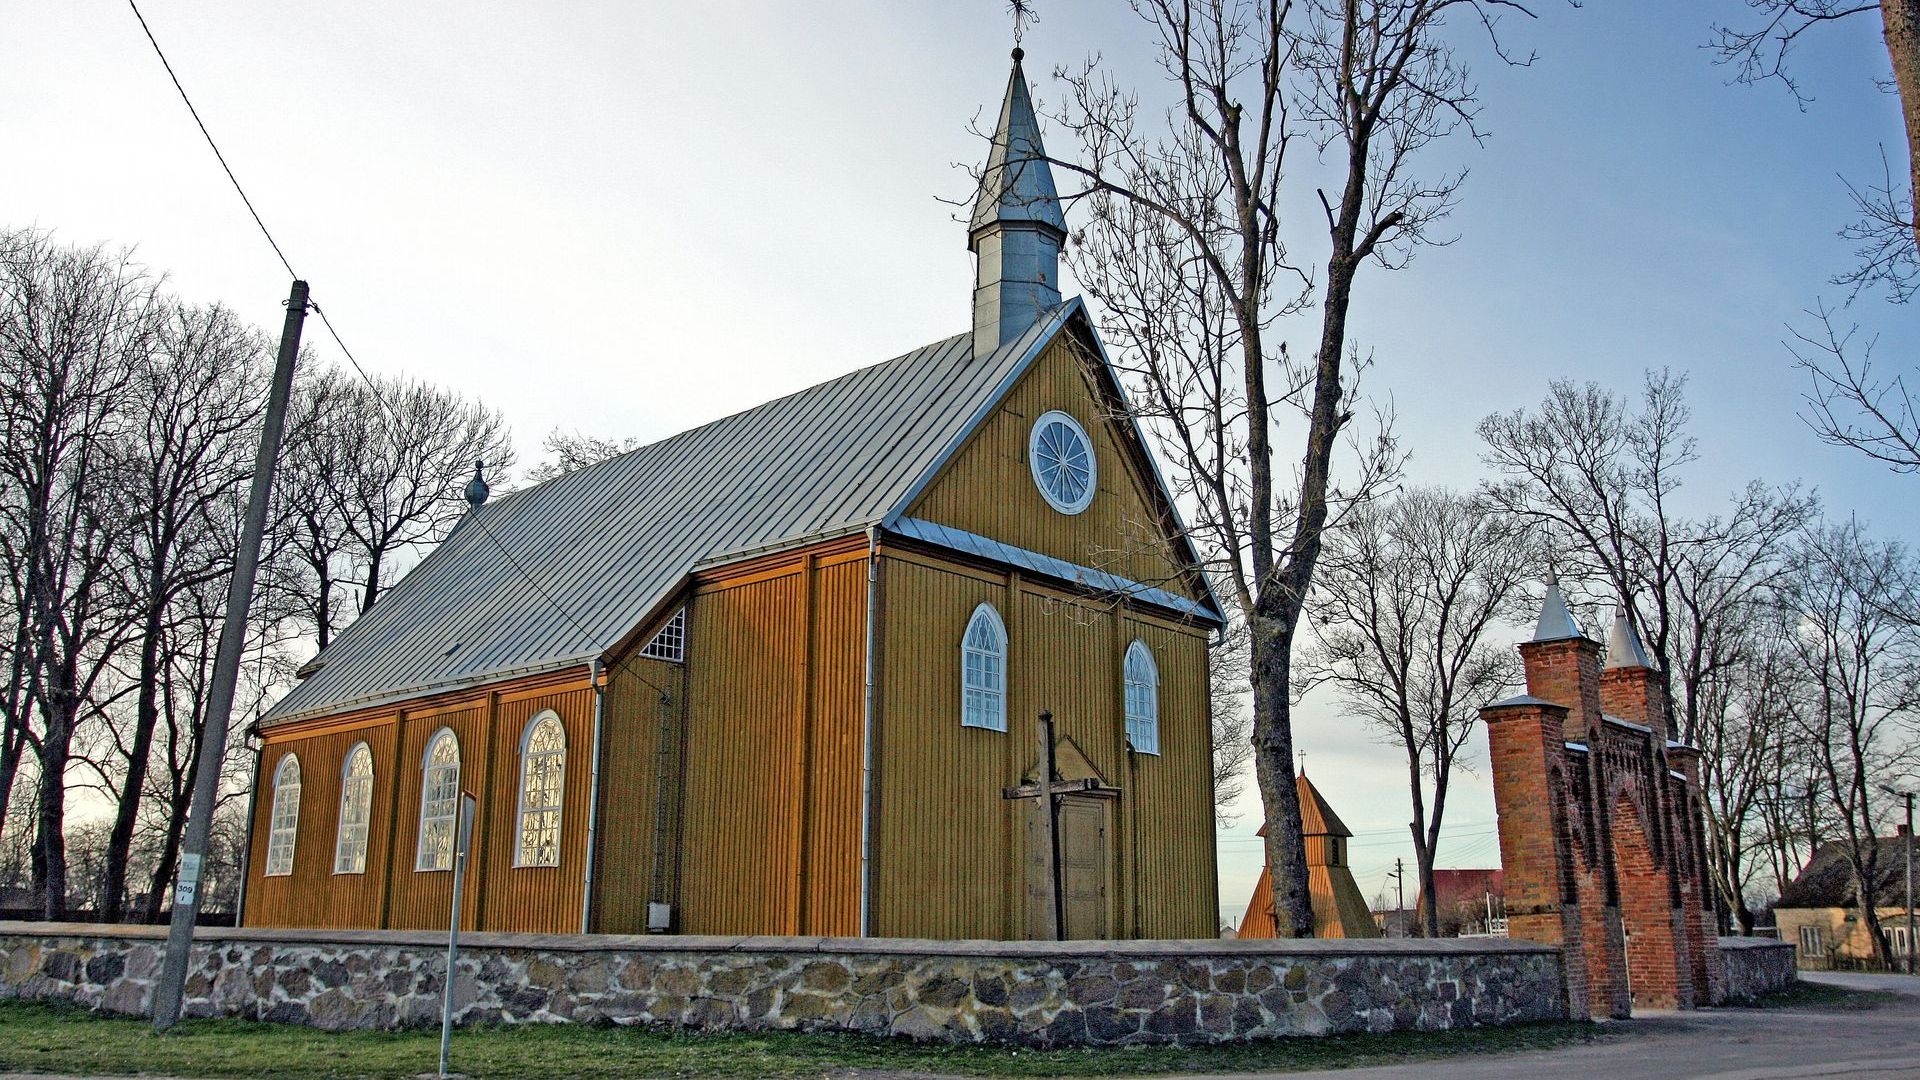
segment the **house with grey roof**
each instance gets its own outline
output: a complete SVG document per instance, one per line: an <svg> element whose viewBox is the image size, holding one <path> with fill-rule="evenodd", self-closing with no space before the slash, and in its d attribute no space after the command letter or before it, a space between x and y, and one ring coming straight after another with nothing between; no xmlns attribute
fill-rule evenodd
<svg viewBox="0 0 1920 1080"><path fill-rule="evenodd" d="M966 240L978 263L970 330L476 507L454 533L302 670L306 676L264 716L242 921L251 926L397 928L445 925L461 797L478 807L462 921L476 928L519 931L865 935L963 938L1210 936L1216 899L1206 643L1223 619L1082 300L1061 297L1058 262L1066 228L1017 51ZM1073 791L1050 822L1020 792L1048 762L1071 762Z"/></svg>

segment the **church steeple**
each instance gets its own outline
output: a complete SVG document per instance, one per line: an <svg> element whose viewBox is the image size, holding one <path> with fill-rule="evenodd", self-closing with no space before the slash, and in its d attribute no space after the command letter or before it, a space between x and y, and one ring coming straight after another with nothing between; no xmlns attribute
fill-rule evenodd
<svg viewBox="0 0 1920 1080"><path fill-rule="evenodd" d="M974 354L984 357L1029 328L1045 310L1059 304L1058 259L1067 231L1021 65L1024 51L1016 47L1012 54L1014 63L969 227L969 248L978 256L974 295Z"/></svg>

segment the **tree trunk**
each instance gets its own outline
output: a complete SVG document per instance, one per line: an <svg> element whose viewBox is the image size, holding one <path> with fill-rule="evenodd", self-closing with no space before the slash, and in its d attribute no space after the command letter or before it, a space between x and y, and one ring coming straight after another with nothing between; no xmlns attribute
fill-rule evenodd
<svg viewBox="0 0 1920 1080"><path fill-rule="evenodd" d="M39 886L43 916L51 922L65 918L68 881L64 829L65 797L65 773L71 757L72 715L70 704L56 698L48 711L47 726L39 756L41 775L38 795L36 849L38 854Z"/></svg>
<svg viewBox="0 0 1920 1080"><path fill-rule="evenodd" d="M1307 886L1307 871L1299 798L1294 774L1289 692L1291 634L1279 624L1258 615L1248 621L1252 640L1253 738L1256 778L1266 823L1265 852L1269 872L1277 937L1311 937L1315 931Z"/></svg>
<svg viewBox="0 0 1920 1080"><path fill-rule="evenodd" d="M1880 0L1885 41L1902 104L1906 133L1908 141L1913 219L1910 223L1916 243L1920 245L1920 0Z"/></svg>
<svg viewBox="0 0 1920 1080"><path fill-rule="evenodd" d="M156 549L156 571L150 574L140 659L134 733L128 757L127 772L120 789L118 805L107 846L101 914L105 922L120 922L125 911L127 865L145 786L159 710L158 695L161 632L165 605L165 576L157 569L161 556Z"/></svg>

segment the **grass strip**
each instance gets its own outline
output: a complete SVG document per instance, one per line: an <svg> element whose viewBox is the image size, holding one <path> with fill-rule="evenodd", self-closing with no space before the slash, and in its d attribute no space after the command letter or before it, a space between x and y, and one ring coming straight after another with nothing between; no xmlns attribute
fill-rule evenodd
<svg viewBox="0 0 1920 1080"><path fill-rule="evenodd" d="M563 1025L486 1026L457 1030L453 1046L454 1069L468 1076L504 1080L540 1077L804 1077L863 1070L973 1076L1093 1076L1307 1070L1397 1063L1462 1055L1546 1050L1606 1037L1594 1024L1554 1023L1502 1028L1281 1039L1219 1046L1098 1048L1035 1050L993 1046L930 1044L847 1034L669 1032L630 1027ZM98 1015L69 1005L0 1001L0 1070L93 1075L155 1075L197 1077L409 1077L432 1072L437 1058L437 1031L327 1033L303 1027L236 1020L185 1020L166 1036L154 1036L145 1020Z"/></svg>

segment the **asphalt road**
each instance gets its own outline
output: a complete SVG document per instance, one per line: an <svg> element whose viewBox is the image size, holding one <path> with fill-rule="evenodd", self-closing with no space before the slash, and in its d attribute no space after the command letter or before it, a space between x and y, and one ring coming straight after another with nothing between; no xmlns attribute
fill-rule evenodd
<svg viewBox="0 0 1920 1080"><path fill-rule="evenodd" d="M1913 1080L1920 1077L1920 977L1803 973L1803 979L1865 990L1890 990L1903 995L1898 1002L1868 1010L1727 1009L1651 1014L1622 1023L1618 1036L1593 1044L1546 1052L1374 1068L1271 1075L1277 1080L1556 1080L1782 1080L1835 1077L1857 1080ZM1255 1077L1225 1078L1215 1075L1208 1080L1265 1080Z"/></svg>

